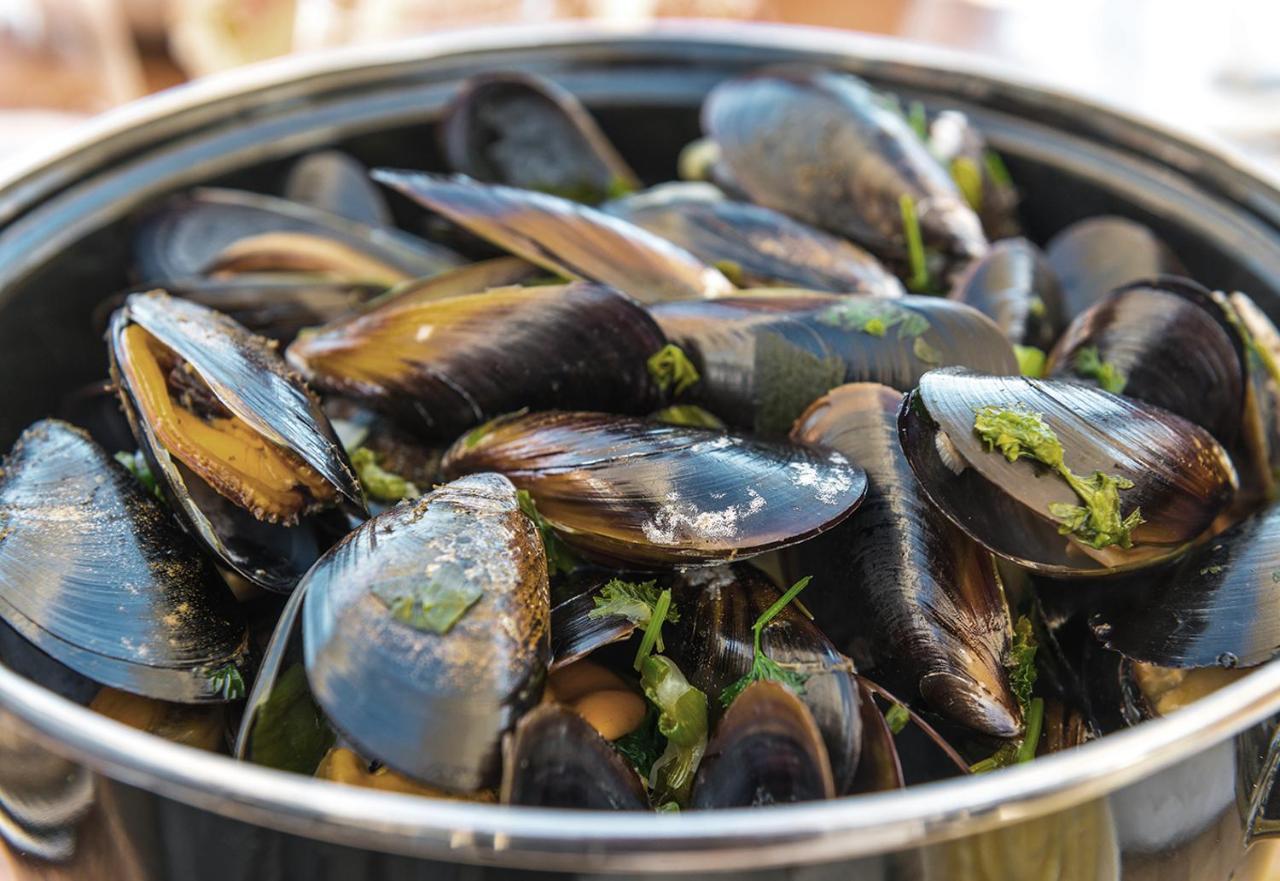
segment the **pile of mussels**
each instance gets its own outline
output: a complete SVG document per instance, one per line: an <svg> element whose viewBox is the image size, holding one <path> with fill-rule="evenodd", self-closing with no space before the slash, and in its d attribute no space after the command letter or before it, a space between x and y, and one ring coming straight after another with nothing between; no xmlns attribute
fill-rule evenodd
<svg viewBox="0 0 1280 881"><path fill-rule="evenodd" d="M481 75L464 84L438 126L451 175L362 167L348 155L325 151L299 159L278 196L203 188L170 199L137 219L135 290L106 302L110 381L67 398L59 416L30 426L7 456L0 482L0 653L8 664L106 715L173 740L344 783L452 798L599 809L676 810L827 799L1015 765L1172 711L1280 650L1280 506L1280 333L1245 294L1214 292L1185 277L1176 256L1145 227L1117 216L1084 219L1041 249L1019 235L1018 194L1006 168L963 114L903 105L845 73L794 67L759 71L714 87L701 110L705 136L680 156L681 181L645 188L578 100L550 81L520 74ZM392 225L392 206L423 236Z"/></svg>

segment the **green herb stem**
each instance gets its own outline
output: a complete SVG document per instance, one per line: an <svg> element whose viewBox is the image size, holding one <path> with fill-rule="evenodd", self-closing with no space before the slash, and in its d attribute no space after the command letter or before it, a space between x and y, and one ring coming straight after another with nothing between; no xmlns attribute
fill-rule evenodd
<svg viewBox="0 0 1280 881"><path fill-rule="evenodd" d="M1031 700L1025 718L1025 735L1018 749L1015 761L1019 763L1025 763L1035 758L1042 731L1045 706L1043 698L1037 697Z"/></svg>
<svg viewBox="0 0 1280 881"><path fill-rule="evenodd" d="M907 287L916 292L927 292L931 285L922 234L914 201L909 194L904 193L900 196L899 203L907 249L910 274Z"/></svg>
<svg viewBox="0 0 1280 881"><path fill-rule="evenodd" d="M661 629L666 618L671 605L671 592L668 588L660 593L649 620L645 628L643 637L635 658L633 666L636 671L640 671L645 660L652 652L655 646L661 640Z"/></svg>

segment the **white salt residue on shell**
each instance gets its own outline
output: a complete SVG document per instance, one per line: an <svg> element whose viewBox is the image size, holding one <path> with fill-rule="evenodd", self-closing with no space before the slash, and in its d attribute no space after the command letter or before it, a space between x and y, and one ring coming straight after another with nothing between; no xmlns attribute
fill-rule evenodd
<svg viewBox="0 0 1280 881"><path fill-rule="evenodd" d="M649 520L642 524L642 529L647 540L655 545L665 546L731 539L737 535L741 521L763 509L768 502L756 491L748 487L749 501L715 510L702 510L693 502L680 500L678 493L671 492L666 495L664 502Z"/></svg>
<svg viewBox="0 0 1280 881"><path fill-rule="evenodd" d="M812 462L792 462L786 467L795 486L813 490L815 496L820 502L830 505L836 504L840 499L852 486L852 478L846 469L842 467L833 468L824 473Z"/></svg>

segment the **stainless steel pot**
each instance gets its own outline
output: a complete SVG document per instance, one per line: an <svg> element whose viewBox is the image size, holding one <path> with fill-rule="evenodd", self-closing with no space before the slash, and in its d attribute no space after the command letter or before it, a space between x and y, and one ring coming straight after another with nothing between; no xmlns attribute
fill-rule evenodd
<svg viewBox="0 0 1280 881"><path fill-rule="evenodd" d="M1280 758L1268 719L1280 711L1280 664L1272 664L1185 710L1082 748L999 773L850 800L764 810L645 817L529 810L442 802L348 788L266 770L159 741L102 718L0 665L0 839L8 843L9 877L202 881L593 876L601 872L689 874L733 870L737 876L862 879L1226 879L1252 839L1280 829L1280 801L1269 797ZM638 33L565 27L466 32L261 66L148 99L103 117L61 148L34 158L0 181L0 442L6 447L26 423L50 411L59 394L102 375L105 357L90 316L97 302L126 283L128 216L149 199L203 181L278 188L282 165L301 150L338 142L372 164L436 165L431 121L460 78L485 68L516 67L548 73L586 99L643 176L671 177L677 148L696 134L699 99L716 80L760 64L801 59L849 69L908 96L963 107L986 129L1026 191L1029 233L1040 239L1077 217L1112 211L1146 220L1172 243L1191 271L1208 284L1245 289L1280 314L1280 190L1224 152L946 53L840 33L786 28L674 23Z"/></svg>

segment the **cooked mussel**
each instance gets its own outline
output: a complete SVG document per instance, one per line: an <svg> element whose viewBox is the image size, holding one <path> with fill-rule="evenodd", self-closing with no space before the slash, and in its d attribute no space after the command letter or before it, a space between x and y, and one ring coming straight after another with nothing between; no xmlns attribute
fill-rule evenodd
<svg viewBox="0 0 1280 881"><path fill-rule="evenodd" d="M941 365L961 365L993 374L1017 374L1019 364L1009 343L990 320L968 306L933 297L846 297L807 291L751 291L712 300L657 304L649 310L665 334L687 354L699 373L700 381L690 389L689 398L734 426L769 437L783 437L806 406L830 389L847 382L878 382L897 388L913 388L924 373Z"/></svg>
<svg viewBox="0 0 1280 881"><path fill-rule="evenodd" d="M598 561L646 568L679 566L746 557L805 540L835 525L856 507L866 487L863 473L839 454L786 444L769 443L735 435L606 414L551 411L497 420L461 438L447 453L442 467L447 477L490 470L503 473L532 496L540 515L570 547Z"/></svg>
<svg viewBox="0 0 1280 881"><path fill-rule="evenodd" d="M1130 283L1163 275L1185 275L1185 271L1174 253L1146 225L1117 216L1095 216L1076 222L1058 232L1047 244L1046 256L1062 287L1067 321L1071 320L1109 293Z"/></svg>
<svg viewBox="0 0 1280 881"><path fill-rule="evenodd" d="M572 579L552 593L551 623L552 673L577 662L607 645L626 640L636 633L641 619L639 614L623 614L626 610L611 611L605 590L617 577L612 573L593 572ZM639 580L628 584L658 594L651 581ZM647 615L648 609L636 607Z"/></svg>
<svg viewBox="0 0 1280 881"><path fill-rule="evenodd" d="M644 228L690 252L694 256L729 273L742 287L793 287L830 292L868 294L894 297L903 295L902 284L870 254L847 241L804 224L774 210L750 203L729 200L717 187L701 183L668 183L635 195L605 203L601 210Z"/></svg>
<svg viewBox="0 0 1280 881"><path fill-rule="evenodd" d="M765 574L747 563L728 566L694 569L679 573L672 584L673 600L681 614L671 633L669 651L691 683L709 696L714 718L719 716L725 692L750 672L753 666L753 624L782 594ZM837 793L847 791L857 769L862 738L862 718L859 692L851 660L840 653L818 626L793 605L788 605L761 630L761 648L764 654L798 678L798 698L807 707L822 736Z"/></svg>
<svg viewBox="0 0 1280 881"><path fill-rule="evenodd" d="M643 782L632 766L578 714L558 704L548 704L534 709L519 722L506 748L501 794L502 804L602 810L648 810L649 802Z"/></svg>
<svg viewBox="0 0 1280 881"><path fill-rule="evenodd" d="M640 188L636 175L609 142L587 110L570 91L543 77L515 71L478 75L467 80L444 111L440 125L440 138L446 160L454 171L482 181L549 193L591 205Z"/></svg>
<svg viewBox="0 0 1280 881"><path fill-rule="evenodd" d="M1025 238L998 240L984 256L972 262L951 290L949 297L974 308L993 320L1012 344L1048 351L1065 325L1061 290L1054 274L1041 251Z"/></svg>
<svg viewBox="0 0 1280 881"><path fill-rule="evenodd" d="M257 271L322 272L346 281L389 284L434 274L462 263L461 258L447 249L392 228L373 227L285 199L230 189L202 188L168 200L141 220L134 245L136 268L142 282L156 284L185 280L219 271L230 274Z"/></svg>
<svg viewBox="0 0 1280 881"><path fill-rule="evenodd" d="M768 680L752 683L734 700L718 724L696 775L690 807L695 809L764 806L834 798L836 792L825 747L817 727L807 708L788 687Z"/></svg>
<svg viewBox="0 0 1280 881"><path fill-rule="evenodd" d="M717 85L707 97L702 110L703 128L715 141L733 180L757 203L847 237L885 259L904 265L909 257L905 215L914 214L926 250L940 258L939 264L966 261L983 253L986 243L981 225L948 174L902 117L887 105L861 79L842 72L795 66L759 70Z"/></svg>
<svg viewBox="0 0 1280 881"><path fill-rule="evenodd" d="M1076 383L978 375L955 367L927 373L903 405L899 419L900 437L908 462L927 495L957 526L992 552L1041 573L1062 576L1098 575L1139 568L1173 556L1205 531L1234 496L1236 473L1224 449L1204 430L1165 410Z"/></svg>
<svg viewBox="0 0 1280 881"><path fill-rule="evenodd" d="M63 422L45 419L26 430L5 460L0 485L0 617L35 646L86 678L139 695L183 703L219 702L242 697L247 663L247 628L231 596L213 568L155 499L83 432Z"/></svg>
<svg viewBox="0 0 1280 881"><path fill-rule="evenodd" d="M556 196L504 186L482 184L463 177L452 178L419 172L380 169L373 171L373 178L486 240L557 275L571 279L584 279L608 284L643 303L724 295L736 289L720 271L707 265L683 249L635 225L583 205Z"/></svg>
<svg viewBox="0 0 1280 881"><path fill-rule="evenodd" d="M299 587L308 591L302 610L305 666L313 695L331 723L361 754L422 782L455 791L472 791L498 782L501 738L541 697L549 655L549 599L545 555L536 527L519 509L515 487L499 474L475 474L444 485L411 504L399 505L366 522L320 558Z"/></svg>
<svg viewBox="0 0 1280 881"><path fill-rule="evenodd" d="M256 337L230 319L190 301L154 292L131 295L113 317L108 337L112 372L136 439L167 497L191 529L224 563L250 581L270 590L288 591L320 552L315 527L333 520L332 528L345 533L345 516L340 509L363 511L362 493L343 450L318 403L265 339Z"/></svg>
<svg viewBox="0 0 1280 881"><path fill-rule="evenodd" d="M928 501L906 460L898 440L897 419L903 396L892 388L868 383L841 386L815 402L797 422L792 435L798 441L834 449L867 468L868 494L852 517L825 535L787 550L787 570L814 576L804 599L836 645L873 669L875 676L905 698L923 697L930 708L957 724L992 737L1010 738L1022 733L1021 714L1008 678L1011 619L989 554L957 529Z"/></svg>
<svg viewBox="0 0 1280 881"><path fill-rule="evenodd" d="M425 438L450 439L487 419L522 408L578 407L644 414L658 406L663 397L647 363L667 342L649 315L631 299L603 285L579 282L563 286L510 287L404 305L394 296L379 307L305 335L290 346L286 357L316 387L392 414Z"/></svg>
<svg viewBox="0 0 1280 881"><path fill-rule="evenodd" d="M1189 280L1166 277L1130 284L1107 295L1074 319L1050 354L1046 367L1047 376L1084 382L1158 406L1201 426L1228 448L1234 443L1240 430L1245 390L1245 354L1242 340L1208 290Z"/></svg>
<svg viewBox="0 0 1280 881"><path fill-rule="evenodd" d="M393 222L390 210L382 193L369 178L367 168L352 156L337 150L324 150L308 154L298 159L291 168L285 183L284 194L287 200L310 206L352 221L375 227L393 227Z"/></svg>
<svg viewBox="0 0 1280 881"><path fill-rule="evenodd" d="M978 215L987 237L994 240L1018 236L1020 232L1017 212L1020 196L998 154L990 150L982 134L964 113L954 110L941 110L928 122L927 143L930 151L949 172L969 204Z"/></svg>

